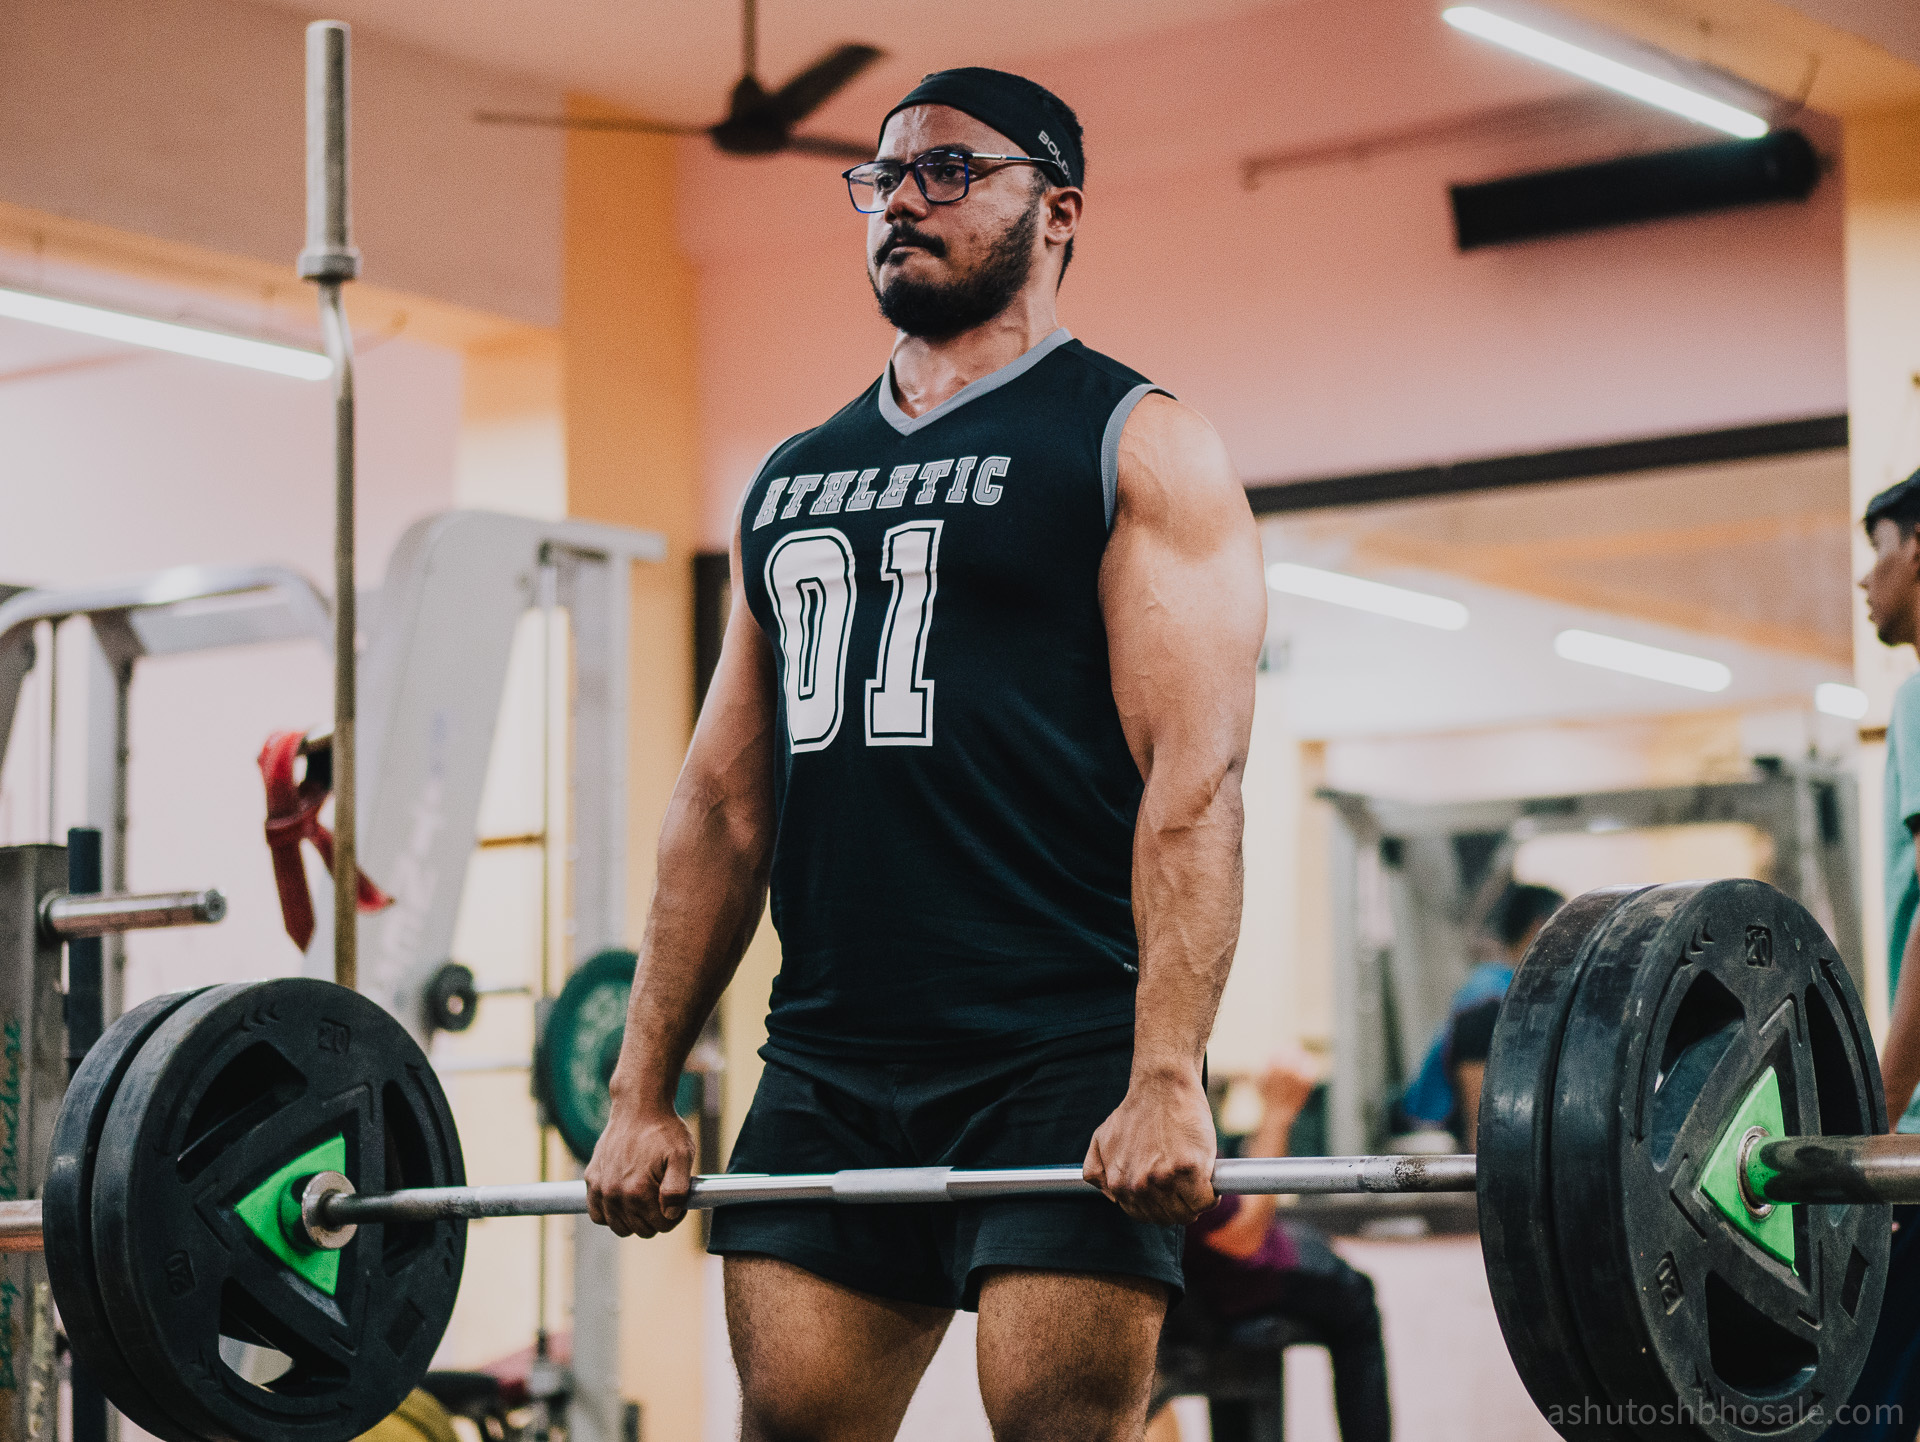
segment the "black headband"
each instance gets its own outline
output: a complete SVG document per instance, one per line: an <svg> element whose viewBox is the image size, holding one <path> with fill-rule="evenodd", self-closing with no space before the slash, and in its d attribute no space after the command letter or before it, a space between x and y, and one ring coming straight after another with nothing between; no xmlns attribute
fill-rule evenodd
<svg viewBox="0 0 1920 1442"><path fill-rule="evenodd" d="M1042 167L1054 184L1084 185L1084 156L1081 143L1081 126L1071 110L1053 93L1025 77L982 67L966 67L930 73L884 117L881 128L900 110L919 105L944 105L963 112L1009 137L1026 155L1052 163Z"/></svg>

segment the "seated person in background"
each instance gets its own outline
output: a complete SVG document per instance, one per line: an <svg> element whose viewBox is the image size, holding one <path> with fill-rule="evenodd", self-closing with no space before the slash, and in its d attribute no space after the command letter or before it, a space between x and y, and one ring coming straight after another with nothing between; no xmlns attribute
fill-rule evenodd
<svg viewBox="0 0 1920 1442"><path fill-rule="evenodd" d="M1519 963L1545 924L1567 899L1558 891L1544 886L1516 883L1509 886L1488 921L1500 947L1500 959L1476 965L1453 996L1448 1018L1434 1037L1419 1072L1401 1097L1401 1110L1412 1124L1449 1129L1466 1151L1475 1151L1479 1100L1495 1017Z"/></svg>
<svg viewBox="0 0 1920 1442"><path fill-rule="evenodd" d="M1197 1302L1222 1322L1235 1323L1274 1313L1307 1325L1331 1355L1335 1406L1342 1442L1387 1442L1392 1430L1381 1320L1371 1280L1336 1254L1324 1239L1305 1226L1277 1219L1275 1197L1226 1195L1189 1226L1183 1255L1187 1286ZM1244 1156L1286 1156L1290 1130L1316 1083L1306 1057L1295 1054L1274 1060L1258 1080L1266 1107L1259 1127L1241 1149Z"/></svg>

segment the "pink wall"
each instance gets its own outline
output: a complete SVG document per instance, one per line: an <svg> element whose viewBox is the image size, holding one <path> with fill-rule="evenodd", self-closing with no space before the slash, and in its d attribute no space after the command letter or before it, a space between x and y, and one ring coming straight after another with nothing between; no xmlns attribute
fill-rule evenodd
<svg viewBox="0 0 1920 1442"><path fill-rule="evenodd" d="M155 352L127 352L124 359L92 368L0 379L0 581L69 587L194 563L287 563L331 591L330 387ZM218 885L230 899L229 917L218 927L137 934L129 938L129 1002L176 987L298 971L301 956L282 931L270 861L260 838L264 801L254 757L270 731L325 726L331 714L331 660L318 642L290 642L141 661L133 687L129 873L135 890ZM411 521L454 505L462 364L453 352L399 338L364 348L358 360L358 575L362 588L378 587L393 545ZM47 839L47 704L44 667L30 678L0 781L0 844ZM57 834L84 819L83 654L66 643L62 649ZM56 333L0 320L0 355L20 359L30 347L55 355L68 344ZM98 342L73 342L73 349L112 350Z"/></svg>
<svg viewBox="0 0 1920 1442"><path fill-rule="evenodd" d="M1714 136L1625 106L1595 127L1457 142L1289 172L1243 189L1238 164L1247 155L1328 143L1574 91L1576 85L1446 28L1429 0L1352 0L1339 6L1284 6L1097 50L1042 55L1023 68L1074 103L1088 131L1091 182L1083 237L1061 299L1063 321L1085 341L1164 382L1216 422L1248 481L1280 480L1844 410L1840 185L1831 175L1806 205L1756 209L1463 255L1453 247L1446 184ZM699 271L707 542L724 544L739 487L766 448L837 409L877 373L889 344L861 272L862 231L828 160L731 161L692 141L682 151L682 238ZM815 128L867 135L895 96L871 86L844 95ZM1825 153L1837 151L1837 130L1816 116L1799 121Z"/></svg>
<svg viewBox="0 0 1920 1442"><path fill-rule="evenodd" d="M30 0L5 6L0 70L0 201L285 265L289 280L304 233L304 16L238 0ZM556 324L559 316L562 141L555 132L481 126L471 116L480 109L552 112L562 103L558 90L434 55L363 30L353 37L355 237L366 255L365 280L539 324Z"/></svg>

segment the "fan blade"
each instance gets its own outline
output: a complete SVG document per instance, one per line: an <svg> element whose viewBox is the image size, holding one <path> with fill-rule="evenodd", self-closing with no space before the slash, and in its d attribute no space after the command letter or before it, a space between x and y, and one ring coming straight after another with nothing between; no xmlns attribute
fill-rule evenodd
<svg viewBox="0 0 1920 1442"><path fill-rule="evenodd" d="M769 98L772 111L787 127L796 124L805 118L880 57L884 53L873 46L847 43L830 52L787 82Z"/></svg>
<svg viewBox="0 0 1920 1442"><path fill-rule="evenodd" d="M708 127L681 126L634 119L554 116L501 112L479 111L472 118L483 124L512 125L587 131L663 134L684 136L709 134Z"/></svg>
<svg viewBox="0 0 1920 1442"><path fill-rule="evenodd" d="M805 154L847 159L858 162L872 159L876 149L875 144L819 136L789 135L783 149Z"/></svg>

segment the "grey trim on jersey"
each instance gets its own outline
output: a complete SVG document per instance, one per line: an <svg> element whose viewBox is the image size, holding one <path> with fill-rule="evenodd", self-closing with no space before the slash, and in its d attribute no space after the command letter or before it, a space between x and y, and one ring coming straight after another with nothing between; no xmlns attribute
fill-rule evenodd
<svg viewBox="0 0 1920 1442"><path fill-rule="evenodd" d="M967 385L950 398L918 417L908 417L895 399L890 360L879 387L878 404L882 416L901 436L911 435L969 402L1018 378L1056 349L1073 338L1065 327L1059 327L1015 360L995 371Z"/></svg>
<svg viewBox="0 0 1920 1442"><path fill-rule="evenodd" d="M1151 383L1141 383L1125 394L1115 407L1104 430L1100 456L1101 474L1106 522L1110 532L1117 509L1118 463L1120 445L1125 425L1132 411L1145 396L1156 393L1172 397L1171 393Z"/></svg>

